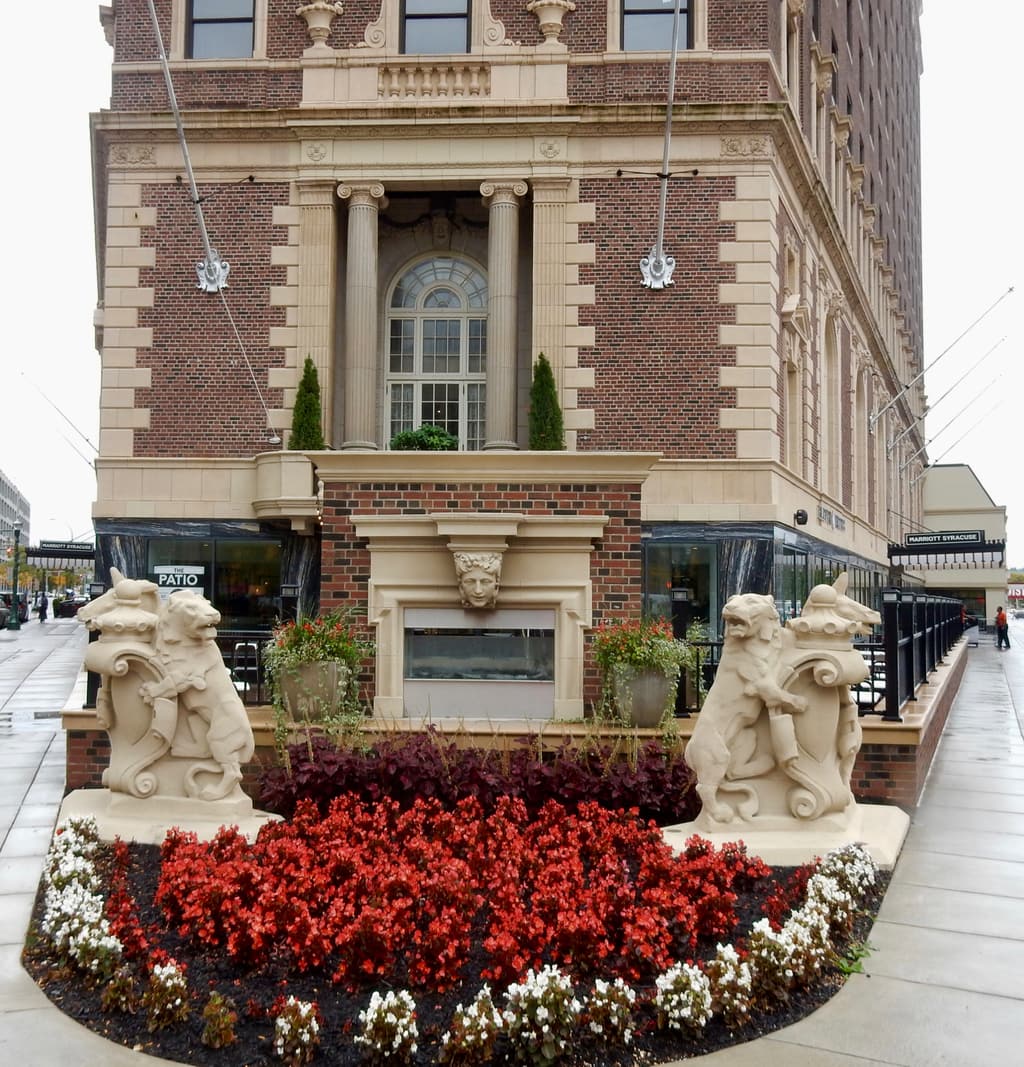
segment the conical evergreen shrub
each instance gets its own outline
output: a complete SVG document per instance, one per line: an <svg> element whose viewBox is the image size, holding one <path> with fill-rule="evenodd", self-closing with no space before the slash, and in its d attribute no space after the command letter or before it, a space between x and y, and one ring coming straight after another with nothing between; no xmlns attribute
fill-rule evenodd
<svg viewBox="0 0 1024 1067"><path fill-rule="evenodd" d="M540 353L535 365L530 393L529 426L529 449L534 450L564 450L564 428L562 411L560 407L552 369L544 354Z"/></svg>
<svg viewBox="0 0 1024 1067"><path fill-rule="evenodd" d="M302 377L297 390L288 445L289 450L323 450L325 445L321 421L321 397L317 371L311 357L306 356Z"/></svg>

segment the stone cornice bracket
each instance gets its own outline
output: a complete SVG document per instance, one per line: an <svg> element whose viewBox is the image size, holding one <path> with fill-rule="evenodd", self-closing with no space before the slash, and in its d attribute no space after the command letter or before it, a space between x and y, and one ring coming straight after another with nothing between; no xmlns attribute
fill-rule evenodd
<svg viewBox="0 0 1024 1067"><path fill-rule="evenodd" d="M514 203L520 198L526 195L529 187L523 180L491 180L483 182L480 186L480 192L486 204L492 201L496 203Z"/></svg>
<svg viewBox="0 0 1024 1067"><path fill-rule="evenodd" d="M101 24L106 42L109 46L114 47L115 31L115 22L116 18L115 11L113 4L99 6L99 20Z"/></svg>
<svg viewBox="0 0 1024 1067"><path fill-rule="evenodd" d="M811 46L812 66L812 74L815 86L819 95L824 95L830 90L833 78L837 69L837 63L835 57L830 53L822 53L817 42L813 42Z"/></svg>
<svg viewBox="0 0 1024 1067"><path fill-rule="evenodd" d="M851 128L851 117L839 111L838 108L832 107L832 116L834 128L834 137L836 148L841 151L845 149L848 145Z"/></svg>
<svg viewBox="0 0 1024 1067"><path fill-rule="evenodd" d="M333 51L327 43L333 19L343 13L343 5L339 2L329 2L329 0L314 0L297 8L295 14L305 20L307 24L307 29L312 42L311 50L322 51Z"/></svg>
<svg viewBox="0 0 1024 1067"><path fill-rule="evenodd" d="M563 28L563 20L566 14L576 10L576 4L570 0L531 0L526 5L526 10L537 17L540 30L544 37L544 46L561 50L565 50L566 46L560 43L559 38Z"/></svg>

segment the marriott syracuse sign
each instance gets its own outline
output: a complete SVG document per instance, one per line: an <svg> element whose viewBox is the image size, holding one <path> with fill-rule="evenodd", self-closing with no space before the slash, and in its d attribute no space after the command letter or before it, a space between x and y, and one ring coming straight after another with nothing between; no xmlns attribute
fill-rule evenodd
<svg viewBox="0 0 1024 1067"><path fill-rule="evenodd" d="M919 533L908 533L905 537L905 543L908 547L912 546L920 548L959 547L972 547L984 545L985 539L984 531L976 530L969 531L950 531Z"/></svg>

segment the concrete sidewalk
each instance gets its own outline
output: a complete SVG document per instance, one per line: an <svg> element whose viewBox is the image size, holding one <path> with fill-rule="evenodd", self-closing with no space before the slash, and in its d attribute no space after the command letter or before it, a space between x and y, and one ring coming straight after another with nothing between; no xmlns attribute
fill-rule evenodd
<svg viewBox="0 0 1024 1067"><path fill-rule="evenodd" d="M701 1058L703 1062L731 1067L857 1065L982 1067L1019 1061L1024 1031L1024 622L1011 622L1012 650L998 653L989 641L974 648L923 798L869 942L875 950L865 964L868 975L854 975L836 997L806 1019L771 1036ZM167 1063L104 1041L50 1005L18 961L41 869L63 791L64 741L58 716L62 707L80 705L85 692L80 667L85 645L84 630L75 620L32 621L16 632L0 631L0 1057L21 1067L115 1067Z"/></svg>

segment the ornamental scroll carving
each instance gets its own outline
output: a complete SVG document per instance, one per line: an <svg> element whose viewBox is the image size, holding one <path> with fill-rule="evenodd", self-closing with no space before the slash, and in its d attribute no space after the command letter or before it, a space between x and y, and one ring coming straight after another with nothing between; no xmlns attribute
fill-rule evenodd
<svg viewBox="0 0 1024 1067"><path fill-rule="evenodd" d="M147 166L155 164L155 148L151 145L140 145L119 144L111 146L109 160L112 165L119 166Z"/></svg>
<svg viewBox="0 0 1024 1067"><path fill-rule="evenodd" d="M721 138L720 156L727 158L772 158L774 150L772 139L767 136L729 136Z"/></svg>

